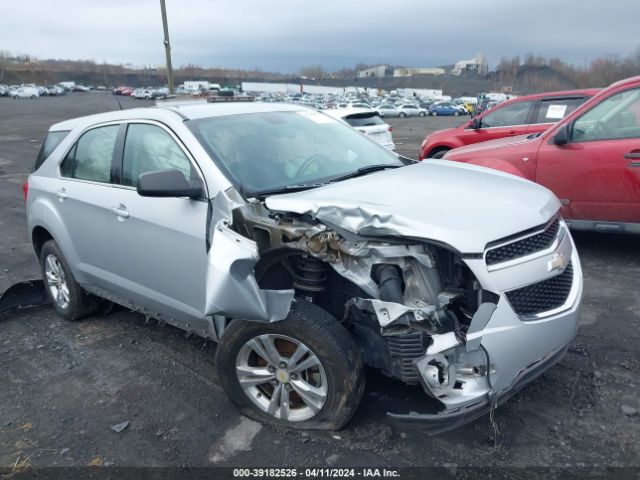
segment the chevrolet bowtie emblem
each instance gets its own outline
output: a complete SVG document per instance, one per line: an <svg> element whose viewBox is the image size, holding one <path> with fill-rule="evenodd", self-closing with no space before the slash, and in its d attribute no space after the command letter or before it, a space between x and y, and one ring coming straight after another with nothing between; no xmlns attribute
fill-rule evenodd
<svg viewBox="0 0 640 480"><path fill-rule="evenodd" d="M551 260L550 260L547 265L549 273L554 270L558 270L563 271L566 267L568 263L568 259L564 253L555 252Z"/></svg>

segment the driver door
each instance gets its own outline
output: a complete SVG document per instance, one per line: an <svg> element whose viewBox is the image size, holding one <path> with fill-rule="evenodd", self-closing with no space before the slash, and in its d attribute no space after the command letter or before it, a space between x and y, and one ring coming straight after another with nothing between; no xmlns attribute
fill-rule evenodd
<svg viewBox="0 0 640 480"><path fill-rule="evenodd" d="M605 99L570 124L569 141L564 145L555 145L552 141L544 142L540 149L537 164L537 182L552 190L563 204L563 215L570 219L622 223L640 223L640 87L616 93Z"/></svg>

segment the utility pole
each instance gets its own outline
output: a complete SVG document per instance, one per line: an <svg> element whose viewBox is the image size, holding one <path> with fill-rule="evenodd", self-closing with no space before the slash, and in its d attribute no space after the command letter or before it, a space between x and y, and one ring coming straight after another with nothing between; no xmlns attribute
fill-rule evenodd
<svg viewBox="0 0 640 480"><path fill-rule="evenodd" d="M167 17L166 13L165 0L160 0L161 12L163 24L164 34L164 42L166 58L167 74L169 94L174 94L174 89L173 74L171 60L171 50L169 36Z"/></svg>

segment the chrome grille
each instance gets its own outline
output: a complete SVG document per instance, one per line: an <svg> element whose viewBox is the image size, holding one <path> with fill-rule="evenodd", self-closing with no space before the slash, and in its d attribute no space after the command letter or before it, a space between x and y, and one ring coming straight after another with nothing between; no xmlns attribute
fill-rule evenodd
<svg viewBox="0 0 640 480"><path fill-rule="evenodd" d="M570 262L563 273L549 279L530 285L507 292L506 296L515 312L522 317L533 316L556 309L563 306L567 301L573 282L573 270L572 265Z"/></svg>
<svg viewBox="0 0 640 480"><path fill-rule="evenodd" d="M548 224L544 230L536 234L493 248L488 249L485 257L486 265L492 265L504 262L531 254L545 249L551 246L558 234L559 228L559 218L556 217L552 222ZM499 242L504 243L504 240Z"/></svg>

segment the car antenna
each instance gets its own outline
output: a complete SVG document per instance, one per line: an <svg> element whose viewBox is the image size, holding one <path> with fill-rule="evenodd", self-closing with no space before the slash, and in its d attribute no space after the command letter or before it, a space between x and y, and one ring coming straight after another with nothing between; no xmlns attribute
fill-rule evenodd
<svg viewBox="0 0 640 480"><path fill-rule="evenodd" d="M121 104L122 103L120 103L118 98L116 98L116 100L119 106L120 110L123 110L123 108Z"/></svg>

